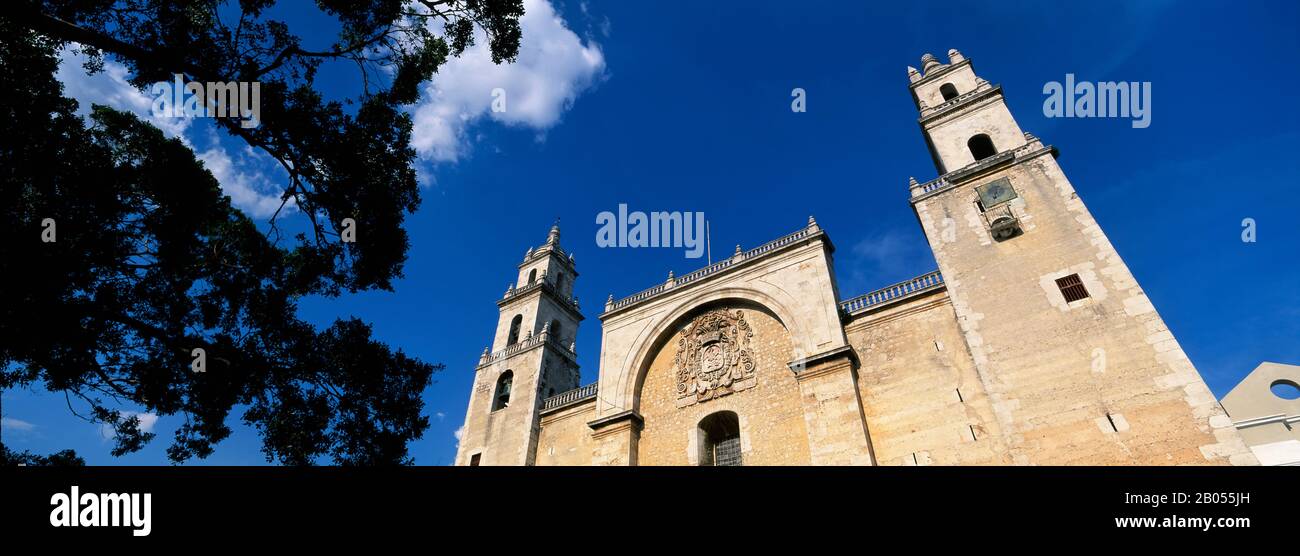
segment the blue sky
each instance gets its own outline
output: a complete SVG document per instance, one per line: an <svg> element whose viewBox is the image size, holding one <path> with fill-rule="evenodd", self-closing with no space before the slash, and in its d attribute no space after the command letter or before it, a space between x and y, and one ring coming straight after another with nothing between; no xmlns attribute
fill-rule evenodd
<svg viewBox="0 0 1300 556"><path fill-rule="evenodd" d="M623 296L704 265L675 249L602 249L595 246L596 215L625 203L633 210L703 211L709 220L716 254L755 246L801 227L811 213L833 239L839 289L845 298L936 268L907 201L907 179L935 177L907 88L906 68L928 51L944 60L949 47L961 50L982 77L1001 85L1018 124L1061 150L1059 163L1215 393L1221 396L1262 360L1300 364L1300 221L1297 217L1300 123L1290 104L1300 86L1293 68L1300 53L1296 3L974 2L854 6L841 2L529 2L520 65L493 69L474 59L444 69L422 103L415 107L424 203L406 225L413 241L405 278L389 291L304 301L301 314L317 324L353 314L373 323L378 338L424 360L448 364L425 394L432 427L410 448L418 464L445 465L452 460L478 355L489 342L498 317L495 303L512 280L527 247L540 244L554 218L562 218L563 240L581 272L575 287L587 319L579 329L578 350L584 383L595 381L600 340L598 316L607 295ZM165 464L164 449L180 417L157 418L155 442L140 453L114 459L98 429L70 416L60 394L5 392L3 439L13 448L45 452L72 447L93 464ZM1151 81L1152 125L1140 130L1119 119L1050 119L1043 116L1043 83L1063 80L1067 72L1084 81ZM171 130L191 141L238 204L253 214L277 186L273 167L197 121ZM256 434L241 425L205 464L263 464ZM69 74L64 80L91 99L111 96L113 84ZM326 69L327 89L343 92L356 83L347 71ZM489 113L487 92L499 85L507 91L507 113ZM807 113L790 112L791 89L807 91ZM1241 242L1242 218L1257 221L1258 242Z"/></svg>

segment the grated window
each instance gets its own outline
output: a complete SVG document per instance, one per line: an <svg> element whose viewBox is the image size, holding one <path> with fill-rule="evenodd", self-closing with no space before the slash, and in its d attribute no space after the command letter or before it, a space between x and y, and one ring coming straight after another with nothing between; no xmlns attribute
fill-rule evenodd
<svg viewBox="0 0 1300 556"><path fill-rule="evenodd" d="M1073 274L1056 280L1056 283L1060 289L1067 303L1076 301L1087 298L1090 296L1087 290L1083 284L1078 274Z"/></svg>

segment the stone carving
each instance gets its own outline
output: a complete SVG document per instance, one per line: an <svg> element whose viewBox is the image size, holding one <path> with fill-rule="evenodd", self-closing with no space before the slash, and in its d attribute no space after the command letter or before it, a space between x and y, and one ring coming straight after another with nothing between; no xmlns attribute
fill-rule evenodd
<svg viewBox="0 0 1300 556"><path fill-rule="evenodd" d="M709 400L754 386L755 359L750 343L754 332L740 310L715 309L698 316L679 333L677 353L674 360L679 406Z"/></svg>

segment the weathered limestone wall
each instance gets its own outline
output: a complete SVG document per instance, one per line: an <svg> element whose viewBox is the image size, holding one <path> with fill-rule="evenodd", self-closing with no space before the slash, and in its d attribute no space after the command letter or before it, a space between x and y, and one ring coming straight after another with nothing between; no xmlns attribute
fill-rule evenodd
<svg viewBox="0 0 1300 556"><path fill-rule="evenodd" d="M858 384L877 463L881 465L1002 465L1010 463L997 423L945 291L937 290L880 310L857 315L845 326L848 337L860 361Z"/></svg>
<svg viewBox="0 0 1300 556"><path fill-rule="evenodd" d="M851 348L847 347L830 355L791 363L798 381L804 417L807 429L812 465L870 465L874 464L870 443L864 422Z"/></svg>
<svg viewBox="0 0 1300 556"><path fill-rule="evenodd" d="M744 465L806 465L811 463L799 386L787 364L792 358L791 338L783 325L772 315L754 306L733 304L709 309L724 308L730 315L740 311L754 332L748 343L754 355L754 385L727 395L683 406L679 399L674 363L678 348L676 335L659 350L652 360L640 397L640 413L645 421L640 434L638 465L697 465L700 446L699 421L718 411L734 411L739 418L742 455Z"/></svg>
<svg viewBox="0 0 1300 556"><path fill-rule="evenodd" d="M592 457L595 446L591 429L588 424L594 417L594 398L590 398L574 405L541 415L538 448L535 464L542 466L586 466L592 464Z"/></svg>
<svg viewBox="0 0 1300 556"><path fill-rule="evenodd" d="M541 361L545 347L534 349L477 370L456 460L456 465L468 465L473 454L481 454L480 465L524 465L532 463L537 430L531 427L540 403L538 392ZM506 370L514 370L510 404L505 408L492 412L491 407L497 380Z"/></svg>
<svg viewBox="0 0 1300 556"><path fill-rule="evenodd" d="M918 201L914 206L944 276L957 319L1015 464L1256 464L1231 423L1130 272L1051 156L1042 154ZM1020 197L1011 204L1024 225L1024 235L1000 242L993 241L975 204L974 185L1007 176ZM1092 297L1067 304L1054 280L1077 272Z"/></svg>

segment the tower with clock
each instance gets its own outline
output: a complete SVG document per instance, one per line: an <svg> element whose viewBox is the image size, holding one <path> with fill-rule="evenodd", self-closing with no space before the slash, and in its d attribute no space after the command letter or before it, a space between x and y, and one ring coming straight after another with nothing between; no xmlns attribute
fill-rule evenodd
<svg viewBox="0 0 1300 556"><path fill-rule="evenodd" d="M947 65L926 54L920 71L909 67L910 90L919 111L919 125L939 176L927 183L910 182L910 200L942 273L958 322L1014 463L1093 463L1176 460L1170 445L1208 453L1237 453L1245 462L1251 455L1204 438L1229 439L1230 422L1129 269L1058 164L1058 150L1022 130L1006 105L1001 87L978 76L970 59L951 49ZM1057 450L1067 443L1075 450Z"/></svg>

